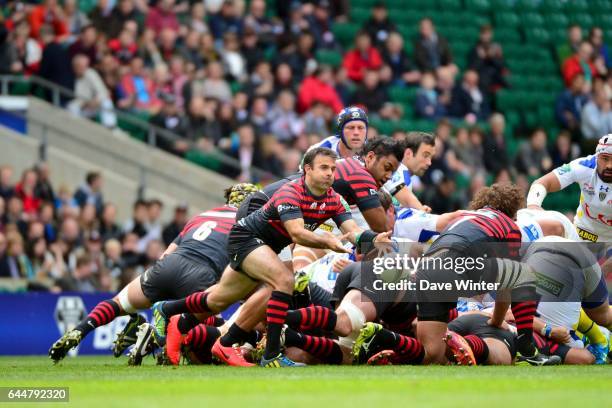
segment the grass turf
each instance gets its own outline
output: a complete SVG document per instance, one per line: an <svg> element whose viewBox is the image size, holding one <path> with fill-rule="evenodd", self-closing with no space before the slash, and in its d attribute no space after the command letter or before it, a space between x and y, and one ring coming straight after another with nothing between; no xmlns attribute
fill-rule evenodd
<svg viewBox="0 0 612 408"><path fill-rule="evenodd" d="M350 367L313 366L299 369L245 369L211 366L156 367L150 358L140 367L126 367L126 358L116 359L109 357L86 357L68 358L56 367L45 357L0 357L0 386L70 386L70 405L107 408L114 406L147 407L161 406L177 408L190 405L225 408L232 406L299 406L368 407L400 403L404 406L484 406L505 407L586 406L608 404L612 399L612 365L580 367L562 366L556 367ZM43 406L64 406L68 404L47 404Z"/></svg>

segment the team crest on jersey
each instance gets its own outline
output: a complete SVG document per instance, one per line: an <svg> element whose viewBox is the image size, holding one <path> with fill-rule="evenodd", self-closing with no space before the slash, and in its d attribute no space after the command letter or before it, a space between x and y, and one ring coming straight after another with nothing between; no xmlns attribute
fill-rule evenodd
<svg viewBox="0 0 612 408"><path fill-rule="evenodd" d="M604 201L606 197L608 192L609 192L609 187L605 187L602 185L601 187L600 185L599 197L600 201Z"/></svg>
<svg viewBox="0 0 612 408"><path fill-rule="evenodd" d="M564 165L560 167L557 169L557 173L558 175L562 175L567 173L571 171L571 169L570 164L564 164Z"/></svg>

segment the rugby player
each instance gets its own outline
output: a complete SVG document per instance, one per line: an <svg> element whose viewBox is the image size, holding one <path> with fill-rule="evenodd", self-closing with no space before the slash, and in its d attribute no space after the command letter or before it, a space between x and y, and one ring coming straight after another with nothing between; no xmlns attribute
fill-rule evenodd
<svg viewBox="0 0 612 408"><path fill-rule="evenodd" d="M230 268L226 269L218 285L208 292L200 292L179 301L165 302L157 306L158 314L163 318L184 312L211 314L221 311L234 302L242 299L262 282L273 289L266 309L267 333L267 343L260 365L266 367L289 367L298 365L280 352L280 334L290 302L294 286L293 272L282 263L277 254L292 242L310 247L334 250L340 252L349 252L342 244L342 239L347 239L355 244L388 241L391 232L379 233L359 228L352 219L346 202L332 188L337 157L333 150L326 148L316 148L309 151L304 157L304 176L287 183L276 192L265 206L239 221L231 231L228 243L228 252L230 256ZM225 363L249 366L235 344L225 346L218 340L213 347L214 355L221 355ZM329 218L333 219L345 235L338 237L328 233L319 235L312 232ZM231 338L240 338L244 336L239 326L233 324L226 335Z"/></svg>
<svg viewBox="0 0 612 408"><path fill-rule="evenodd" d="M535 365L544 365L558 362L558 358L553 359L538 352L533 343L533 319L536 309L535 277L529 267L518 262L521 239L520 230L513 220L519 208L523 207L523 196L518 187L508 184L496 184L478 191L470 205L471 211L465 213L445 229L425 254L427 258L441 258L445 261L463 258L484 259L482 268L474 267L466 268L462 271L444 267L419 267L416 273L417 288L421 290L421 281L428 283L445 284L461 281L466 282L495 282L499 284L498 293L511 291L511 298L523 300L511 303L511 307L517 323L518 339L518 348L524 360ZM460 290L456 287L449 291L437 291L417 290L418 310L417 337L425 349L424 364L446 364L445 345L439 341L446 335L449 311L456 307ZM509 302L497 300L490 324L494 326L502 326ZM487 292L475 289L469 296ZM488 248L488 244L498 244L497 248Z"/></svg>
<svg viewBox="0 0 612 408"><path fill-rule="evenodd" d="M593 242L612 242L612 134L601 137L598 144L594 155L576 159L556 169L533 182L527 198L527 205L531 208L541 208L543 201L548 193L561 190L573 183L578 183L581 189L580 201L574 220L574 224L579 235L582 240Z"/></svg>
<svg viewBox="0 0 612 408"><path fill-rule="evenodd" d="M109 323L119 316L131 314L130 321L114 345L114 355L119 356L130 345L134 343L137 327L145 321L136 311L149 308L154 303L161 300L183 298L192 293L204 290L218 282L223 270L230 261L226 250L229 232L235 221L236 209L248 195L258 191L256 186L246 183L241 183L233 186L225 191L226 205L203 212L190 220L176 239L168 247L154 266L128 284L114 298L100 302L75 328L67 332L50 347L49 356L56 363L63 359L69 350L78 345L93 329Z"/></svg>

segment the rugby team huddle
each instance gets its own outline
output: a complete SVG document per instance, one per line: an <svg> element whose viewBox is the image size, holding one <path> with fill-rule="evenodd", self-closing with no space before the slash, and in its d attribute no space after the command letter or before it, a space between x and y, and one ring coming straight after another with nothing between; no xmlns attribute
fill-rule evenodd
<svg viewBox="0 0 612 408"><path fill-rule="evenodd" d="M307 150L298 173L260 189L249 183L236 184L225 191L226 204L193 217L152 268L130 283L113 298L99 303L80 324L68 330L49 350L49 357L57 364L94 329L127 314L131 318L112 346L116 358L127 352L130 365L140 365L145 355L154 353L159 364L200 364L221 363L233 366L294 367L315 364L448 364L471 365L524 363L538 366L564 364L607 364L609 357L612 316L605 276L611 270L612 214L612 135L602 136L593 155L574 160L533 182L526 198L515 184L494 184L475 193L468 209L436 215L413 194L411 176L423 176L435 154L435 135L410 131L403 140L367 139L368 117L359 107L346 107L336 118L338 133ZM480 268L417 267L394 270L392 281L426 282L438 287L457 282L494 283L496 291L474 289L445 291L403 290L381 293L373 266L377 258L400 253L446 262L478 257L483 260ZM545 196L578 182L581 189L580 203L573 224L565 215L541 208ZM149 324L138 310L153 309L153 321ZM219 314L238 304L238 308L226 321Z"/></svg>

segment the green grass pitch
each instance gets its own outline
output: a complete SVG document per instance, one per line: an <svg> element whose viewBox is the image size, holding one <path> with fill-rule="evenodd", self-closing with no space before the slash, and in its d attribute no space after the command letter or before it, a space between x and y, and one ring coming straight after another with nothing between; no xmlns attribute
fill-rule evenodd
<svg viewBox="0 0 612 408"><path fill-rule="evenodd" d="M112 407L116 406L152 408L157 406L175 408L190 406L223 408L263 406L270 407L286 407L307 406L312 408L337 407L365 408L384 406L455 407L466 406L511 407L515 408L607 406L612 400L612 366L564 367L352 367L314 366L296 369L270 369L250 368L244 369L216 366L156 367L150 358L140 367L126 367L126 358L116 359L109 357L86 357L68 358L55 367L46 357L0 357L0 386L70 386L70 403L46 403L42 406ZM9 404L18 408L31 404Z"/></svg>

